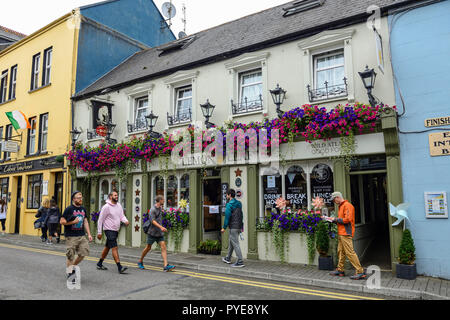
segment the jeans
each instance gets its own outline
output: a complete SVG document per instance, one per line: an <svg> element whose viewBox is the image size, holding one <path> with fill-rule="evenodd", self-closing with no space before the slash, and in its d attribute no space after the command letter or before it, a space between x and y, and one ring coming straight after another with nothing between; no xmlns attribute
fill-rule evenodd
<svg viewBox="0 0 450 320"><path fill-rule="evenodd" d="M238 229L232 229L230 230L229 241L229 248L228 255L227 257L230 261L233 253L233 249L235 251L238 258L238 263L243 263L243 259L242 254L239 243L239 236L242 230Z"/></svg>
<svg viewBox="0 0 450 320"><path fill-rule="evenodd" d="M43 227L41 228L42 234L41 238L47 240L47 231L48 229L46 225L45 227Z"/></svg>
<svg viewBox="0 0 450 320"><path fill-rule="evenodd" d="M5 225L6 219L1 219L0 222L1 220L2 230L3 231L5 231L6 230Z"/></svg>

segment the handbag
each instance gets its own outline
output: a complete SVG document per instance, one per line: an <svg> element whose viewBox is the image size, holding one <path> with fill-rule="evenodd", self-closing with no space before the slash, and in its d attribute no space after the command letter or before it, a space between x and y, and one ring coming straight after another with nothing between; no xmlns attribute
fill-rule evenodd
<svg viewBox="0 0 450 320"><path fill-rule="evenodd" d="M39 219L35 221L34 224L34 229L38 229L42 228L44 224L43 221L42 221Z"/></svg>

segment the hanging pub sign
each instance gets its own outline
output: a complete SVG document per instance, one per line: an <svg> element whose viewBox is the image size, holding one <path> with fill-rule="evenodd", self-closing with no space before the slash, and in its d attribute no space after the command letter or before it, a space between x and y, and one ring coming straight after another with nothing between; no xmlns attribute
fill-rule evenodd
<svg viewBox="0 0 450 320"><path fill-rule="evenodd" d="M332 199L331 201L331 196L334 191L334 187L333 174L330 167L325 164L318 164L313 168L311 176L311 184L312 198L317 198L315 197L323 198L326 205L329 206L333 206Z"/></svg>
<svg viewBox="0 0 450 320"><path fill-rule="evenodd" d="M1 144L1 151L3 152L18 153L19 151L19 145L17 142L13 141L2 141Z"/></svg>
<svg viewBox="0 0 450 320"><path fill-rule="evenodd" d="M93 109L93 128L97 129L98 128L106 127L108 123L112 122L112 104L109 104L97 101L91 101Z"/></svg>
<svg viewBox="0 0 450 320"><path fill-rule="evenodd" d="M441 132L439 133L434 133L429 135L430 153L430 155L434 157L439 156L450 156L450 132Z"/></svg>

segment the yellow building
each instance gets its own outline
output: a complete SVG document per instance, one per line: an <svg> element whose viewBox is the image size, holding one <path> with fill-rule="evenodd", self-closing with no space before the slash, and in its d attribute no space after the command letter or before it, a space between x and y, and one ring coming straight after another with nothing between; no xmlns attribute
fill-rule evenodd
<svg viewBox="0 0 450 320"><path fill-rule="evenodd" d="M0 136L2 143L0 162L0 175L1 197L7 200L7 212L6 229L7 233L17 233L29 235L37 235L39 231L34 229L35 215L43 199L55 197L61 209L67 204L70 178L64 163L64 155L69 149L71 142L70 132L71 124L70 96L74 93L78 35L79 29L73 27L74 16L71 12L38 31L12 45L0 52L0 71L2 79L0 83ZM17 110L23 112L31 125L31 129L15 130L5 113ZM6 143L16 152L6 152Z"/></svg>

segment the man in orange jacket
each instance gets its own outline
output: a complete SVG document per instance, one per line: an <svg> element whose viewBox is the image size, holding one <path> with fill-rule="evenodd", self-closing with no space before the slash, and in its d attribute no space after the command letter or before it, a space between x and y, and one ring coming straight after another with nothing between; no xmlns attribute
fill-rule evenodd
<svg viewBox="0 0 450 320"><path fill-rule="evenodd" d="M334 192L332 195L332 200L339 206L338 217L332 220L338 225L338 258L339 260L337 270L331 273L331 275L344 277L344 270L345 258L347 257L356 270L356 275L349 277L354 280L359 280L366 279L367 277L353 248L353 239L355 231L355 208L350 202L344 199L341 192Z"/></svg>

